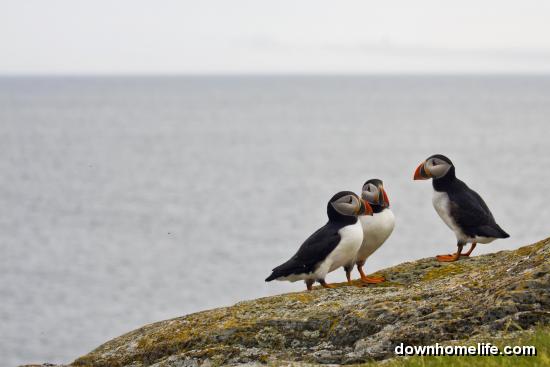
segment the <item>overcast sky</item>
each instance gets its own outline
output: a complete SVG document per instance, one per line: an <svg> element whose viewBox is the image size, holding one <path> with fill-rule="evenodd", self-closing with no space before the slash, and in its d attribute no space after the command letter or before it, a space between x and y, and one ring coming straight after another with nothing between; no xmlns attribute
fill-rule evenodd
<svg viewBox="0 0 550 367"><path fill-rule="evenodd" d="M150 0L0 0L0 73L238 73L359 73L388 72L412 73L453 72L531 73L550 72L550 0L448 0L360 0L356 1L294 0L193 0Z"/></svg>

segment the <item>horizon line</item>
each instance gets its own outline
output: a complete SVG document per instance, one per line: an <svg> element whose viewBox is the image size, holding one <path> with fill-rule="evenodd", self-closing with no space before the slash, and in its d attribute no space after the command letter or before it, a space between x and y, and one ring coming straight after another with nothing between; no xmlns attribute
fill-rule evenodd
<svg viewBox="0 0 550 367"><path fill-rule="evenodd" d="M446 71L424 72L385 72L312 72L302 71L280 72L269 72L264 72L59 72L46 73L40 72L8 73L0 72L0 78L24 78L73 77L359 77L379 77L394 76L411 77L434 76L539 76L545 77L550 75L550 71L497 71L493 72L481 71Z"/></svg>

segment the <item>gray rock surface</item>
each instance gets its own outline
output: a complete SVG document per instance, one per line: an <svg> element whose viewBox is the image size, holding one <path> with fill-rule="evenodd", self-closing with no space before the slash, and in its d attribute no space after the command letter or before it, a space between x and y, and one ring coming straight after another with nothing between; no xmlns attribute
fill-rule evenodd
<svg viewBox="0 0 550 367"><path fill-rule="evenodd" d="M107 342L88 354L74 361L70 366L116 367L120 366L191 367L246 364L251 366L267 363L275 365L293 362L304 364L348 364L392 357L394 347L400 343L415 345L466 339L473 337L503 335L550 322L550 238L538 243L515 250L462 259L454 263L440 263L431 258L406 263L380 271L389 280L382 284L362 286L357 283L352 286L341 284L336 289L319 289L264 298L238 303L234 306L206 311L148 325Z"/></svg>

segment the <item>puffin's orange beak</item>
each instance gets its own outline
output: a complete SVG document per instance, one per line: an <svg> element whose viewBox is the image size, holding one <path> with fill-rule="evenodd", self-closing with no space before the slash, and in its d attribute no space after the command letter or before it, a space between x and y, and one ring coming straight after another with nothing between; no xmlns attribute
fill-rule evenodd
<svg viewBox="0 0 550 367"><path fill-rule="evenodd" d="M384 189L383 187L381 190L382 192L384 205L385 207L389 207L390 205L389 199L385 190Z"/></svg>
<svg viewBox="0 0 550 367"><path fill-rule="evenodd" d="M363 200L361 199L364 205L364 208L363 215L367 215L372 216L373 214L373 210L369 203L365 200Z"/></svg>
<svg viewBox="0 0 550 367"><path fill-rule="evenodd" d="M428 179L432 177L430 173L425 170L425 162L423 162L416 168L413 179L416 180L424 180Z"/></svg>

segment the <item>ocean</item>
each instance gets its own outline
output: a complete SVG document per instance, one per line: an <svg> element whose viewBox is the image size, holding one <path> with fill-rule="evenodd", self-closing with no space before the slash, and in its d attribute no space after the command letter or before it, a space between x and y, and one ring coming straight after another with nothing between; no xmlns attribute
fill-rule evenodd
<svg viewBox="0 0 550 367"><path fill-rule="evenodd" d="M411 180L415 167L432 153L443 153L455 162L457 176L481 194L510 238L479 246L473 254L493 252L528 244L549 236L550 200L547 192L550 175L550 76L498 76L466 75L460 76L274 76L54 77L0 77L0 340L0 355L6 366L35 362L69 362L108 340L142 325L205 309L229 305L242 300L304 289L304 283L263 282L271 269L289 258L309 235L326 222L326 201L339 190L359 191L367 178L383 178L396 219L396 229L385 245L366 262L367 273L406 261L455 251L455 237L431 207L432 184ZM339 270L329 274L328 282L344 281L345 273Z"/></svg>

